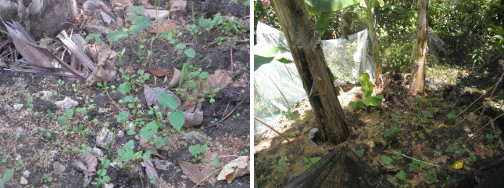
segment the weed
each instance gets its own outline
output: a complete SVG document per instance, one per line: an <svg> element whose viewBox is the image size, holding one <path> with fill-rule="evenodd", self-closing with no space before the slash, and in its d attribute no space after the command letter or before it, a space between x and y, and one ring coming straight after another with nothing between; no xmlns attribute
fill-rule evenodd
<svg viewBox="0 0 504 188"><path fill-rule="evenodd" d="M396 126L391 126L388 130L388 131L384 133L384 137L388 137L395 134L395 133L399 131L399 128Z"/></svg>
<svg viewBox="0 0 504 188"><path fill-rule="evenodd" d="M198 144L196 145L189 146L189 151L194 158L193 160L194 162L199 161L207 154L206 151L208 148L207 144L203 145Z"/></svg>
<svg viewBox="0 0 504 188"><path fill-rule="evenodd" d="M383 95L371 96L372 92L373 94L374 86L370 80L370 76L366 73L363 73L360 77L361 89L364 94L365 98L364 100L360 101L353 101L349 103L349 107L352 108L356 107L359 108L363 106L380 106L384 99Z"/></svg>
<svg viewBox="0 0 504 188"><path fill-rule="evenodd" d="M426 177L427 181L428 179L427 183L429 184L432 184L436 182L437 180L437 176L435 171L431 169L430 171L429 169Z"/></svg>
<svg viewBox="0 0 504 188"><path fill-rule="evenodd" d="M128 20L132 21L135 23L128 28L124 28L118 31L117 31L110 33L106 36L107 40L112 41L117 41L124 38L128 38L129 40L131 49L133 53L138 55L138 54L134 47L132 37L133 34L138 33L145 29L148 26L149 22L149 18L144 16L138 16L145 12L145 7L141 6L134 6L130 8L130 13L133 14L128 17Z"/></svg>
<svg viewBox="0 0 504 188"><path fill-rule="evenodd" d="M5 183L6 183L11 180L13 176L15 171L13 170L15 169L7 169L4 173L0 175L2 178L0 180L0 187L4 187Z"/></svg>
<svg viewBox="0 0 504 188"><path fill-rule="evenodd" d="M52 183L53 180L52 177L51 177L44 173L43 176L43 182L46 183Z"/></svg>
<svg viewBox="0 0 504 188"><path fill-rule="evenodd" d="M425 163L417 161L418 160L412 160L412 162L407 165L410 166L409 170L410 172L416 170L418 171L421 167L422 169L425 168L427 165ZM413 156L414 159L419 159L415 156Z"/></svg>
<svg viewBox="0 0 504 188"><path fill-rule="evenodd" d="M96 178L95 179L96 182L92 182L91 184L96 185L97 188L105 184L111 180L111 178L110 177L105 174L107 174L107 170L106 170L109 166L111 162L108 158L108 156L106 155L104 155L104 158L101 163L101 167L97 172L98 177Z"/></svg>

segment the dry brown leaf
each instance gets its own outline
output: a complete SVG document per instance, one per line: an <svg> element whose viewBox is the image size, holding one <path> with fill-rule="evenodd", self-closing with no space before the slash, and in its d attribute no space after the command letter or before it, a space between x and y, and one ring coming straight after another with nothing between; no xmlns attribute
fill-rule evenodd
<svg viewBox="0 0 504 188"><path fill-rule="evenodd" d="M171 19L175 20L179 20L180 19L186 14L186 10L187 2L186 0L170 0L169 2L171 15Z"/></svg>
<svg viewBox="0 0 504 188"><path fill-rule="evenodd" d="M121 25L125 26L126 22L127 15L129 11L129 8L133 6L132 1L130 0L111 0L111 3L113 7L113 10L116 16L116 19L119 25Z"/></svg>
<svg viewBox="0 0 504 188"><path fill-rule="evenodd" d="M168 82L167 89L168 89L172 88L178 85L180 81L181 77L181 71L179 69L175 68L174 67L174 72L172 78L169 83Z"/></svg>
<svg viewBox="0 0 504 188"><path fill-rule="evenodd" d="M229 185L235 179L249 173L249 157L247 156L242 156L238 158L233 160L224 166L217 178L217 180L226 180Z"/></svg>
<svg viewBox="0 0 504 188"><path fill-rule="evenodd" d="M156 22L150 22L148 27L148 31L151 33L159 33L157 34L172 32L173 30L173 29L177 28L177 24L175 22L171 21L160 21Z"/></svg>
<svg viewBox="0 0 504 188"><path fill-rule="evenodd" d="M422 147L422 144L418 144L414 149L414 155L418 157L420 156Z"/></svg>
<svg viewBox="0 0 504 188"><path fill-rule="evenodd" d="M188 110L184 112L185 120L184 126L189 127L199 125L202 123L203 119L203 111L201 111L202 103L198 103L198 105L197 105L191 109Z"/></svg>
<svg viewBox="0 0 504 188"><path fill-rule="evenodd" d="M164 71L156 69L154 69L140 65L135 64L133 67L139 69L150 72L152 75L160 77L166 76L169 77L173 77L170 74Z"/></svg>
<svg viewBox="0 0 504 188"><path fill-rule="evenodd" d="M104 34L112 32L113 27L110 27L110 24L114 26L118 24L115 18L115 15L111 12L111 8L103 2L99 0L87 0L82 6L82 11L85 16L83 28L89 33L100 33Z"/></svg>
<svg viewBox="0 0 504 188"><path fill-rule="evenodd" d="M84 187L87 187L91 181L96 171L96 167L98 163L97 159L93 154L89 152L84 152L86 153L80 153L78 157L79 159L74 161L72 164L73 164L73 166L80 170L84 172Z"/></svg>
<svg viewBox="0 0 504 188"><path fill-rule="evenodd" d="M190 180L196 184L197 184L203 180L205 178L203 173L199 170L199 168L191 163L183 161L177 161L183 172ZM203 182L202 184L204 184Z"/></svg>
<svg viewBox="0 0 504 188"><path fill-rule="evenodd" d="M210 87L209 89L213 89L218 88L222 89L232 82L231 73L228 71L220 70L216 70L214 74L211 74L207 80L208 83Z"/></svg>
<svg viewBox="0 0 504 188"><path fill-rule="evenodd" d="M98 61L97 65L95 69L87 79L86 81L92 83L105 82L105 81L109 82L115 80L115 77L117 73L117 69L114 64L115 61L117 56L115 52L111 50L109 46L104 43L102 43L102 45L100 49L100 53L98 55Z"/></svg>
<svg viewBox="0 0 504 188"><path fill-rule="evenodd" d="M6 28L9 36L13 39L13 42L18 52L22 55L24 59L32 65L45 68L55 68L55 66L51 63L49 59L45 54L38 50L31 45L36 45L36 42L18 22L14 21L11 23L7 22L6 24L2 19L2 21Z"/></svg>

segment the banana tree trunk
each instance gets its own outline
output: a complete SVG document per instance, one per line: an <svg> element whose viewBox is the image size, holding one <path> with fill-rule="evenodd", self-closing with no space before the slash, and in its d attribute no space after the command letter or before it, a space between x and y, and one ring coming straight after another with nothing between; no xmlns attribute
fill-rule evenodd
<svg viewBox="0 0 504 188"><path fill-rule="evenodd" d="M337 91L333 84L334 77L326 64L323 53L320 38L317 36L309 19L302 1L298 0L272 0L271 2L279 20L280 25L286 37L293 58L302 80L304 88L308 95L310 102L324 139L328 140L334 144L338 144L346 140L349 134L349 130L347 121L337 97Z"/></svg>
<svg viewBox="0 0 504 188"><path fill-rule="evenodd" d="M423 93L424 89L425 77L425 68L427 52L428 30L427 32L428 26L428 0L419 0L419 6L418 11L419 13L417 29L417 42L416 46L415 55L414 67L412 75L412 81L410 87L410 91L415 94Z"/></svg>

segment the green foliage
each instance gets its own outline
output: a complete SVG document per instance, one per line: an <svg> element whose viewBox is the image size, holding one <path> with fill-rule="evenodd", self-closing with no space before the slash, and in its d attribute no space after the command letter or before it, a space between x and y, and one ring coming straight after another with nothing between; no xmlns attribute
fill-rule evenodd
<svg viewBox="0 0 504 188"><path fill-rule="evenodd" d="M219 13L216 14L212 17L214 18L205 19L204 16L201 16L198 22L199 26L203 28L203 30L207 31L208 32L215 27L220 24L222 24L223 20L221 19L220 18L221 14Z"/></svg>
<svg viewBox="0 0 504 188"><path fill-rule="evenodd" d="M431 169L430 171L429 169L426 177L427 181L428 179L427 183L429 184L432 184L436 182L437 180L437 176L435 171Z"/></svg>
<svg viewBox="0 0 504 188"><path fill-rule="evenodd" d="M276 168L278 172L282 173L285 172L286 161L286 157L281 157L278 162L277 167L278 168Z"/></svg>
<svg viewBox="0 0 504 188"><path fill-rule="evenodd" d="M393 160L391 157L387 156L382 156L381 159L382 163L386 165L390 164L394 161Z"/></svg>
<svg viewBox="0 0 504 188"><path fill-rule="evenodd" d="M3 188L5 183L6 183L11 180L13 176L15 171L13 170L15 169L8 169L0 176L2 177L0 181L0 188Z"/></svg>
<svg viewBox="0 0 504 188"><path fill-rule="evenodd" d="M280 25L277 17L276 16L272 6L270 2L270 0L257 0L255 1L254 2L254 17L255 25L257 25L257 22L261 22L276 28L280 28Z"/></svg>
<svg viewBox="0 0 504 188"><path fill-rule="evenodd" d="M308 159L314 164L318 162L321 158L322 157L312 157ZM303 160L306 165L305 164L305 168L309 168L312 164L310 163L306 157L303 157Z"/></svg>
<svg viewBox="0 0 504 188"><path fill-rule="evenodd" d="M213 160L213 163L215 167L219 168L221 165L221 164L220 160L218 156L215 156Z"/></svg>
<svg viewBox="0 0 504 188"><path fill-rule="evenodd" d="M384 133L384 137L388 137L395 134L395 133L399 131L399 128L396 126L391 126L388 130L388 131Z"/></svg>
<svg viewBox="0 0 504 188"><path fill-rule="evenodd" d="M400 172L396 174L396 177L402 180L406 179L405 178L405 174L404 170L401 170Z"/></svg>
<svg viewBox="0 0 504 188"><path fill-rule="evenodd" d="M372 92L373 94L374 86L370 80L370 76L366 73L363 73L360 77L361 89L364 94L365 98L364 100L360 101L353 101L349 103L349 107L352 108L356 107L359 108L363 106L380 106L384 99L383 95L371 96Z"/></svg>
<svg viewBox="0 0 504 188"><path fill-rule="evenodd" d="M427 165L424 163L417 161L419 159L415 156L413 156L414 159L418 159L416 160L412 160L412 162L407 165L410 166L409 170L410 172L416 170L420 169L418 168L422 168L422 169L426 167Z"/></svg>
<svg viewBox="0 0 504 188"><path fill-rule="evenodd" d="M207 154L206 151L208 148L207 144L203 145L198 144L196 145L189 146L189 151L194 158L194 161L198 161L200 160Z"/></svg>
<svg viewBox="0 0 504 188"><path fill-rule="evenodd" d="M157 95L157 99L160 104L164 107L166 107L173 111L177 109L178 107L178 103L173 97L166 93L162 92L158 92Z"/></svg>
<svg viewBox="0 0 504 188"><path fill-rule="evenodd" d="M130 140L125 144L124 149L120 147L117 151L117 153L122 161L127 162L131 160L135 160L140 158L142 155L142 151L134 152L134 141L132 140Z"/></svg>

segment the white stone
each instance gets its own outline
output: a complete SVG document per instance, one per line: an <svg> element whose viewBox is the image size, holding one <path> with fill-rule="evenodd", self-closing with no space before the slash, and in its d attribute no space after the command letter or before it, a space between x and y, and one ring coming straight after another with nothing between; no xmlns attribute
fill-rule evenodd
<svg viewBox="0 0 504 188"><path fill-rule="evenodd" d="M21 155L19 154L18 154L15 159L17 161L21 159Z"/></svg>
<svg viewBox="0 0 504 188"><path fill-rule="evenodd" d="M23 109L24 104L14 104L13 106L14 110L19 111L22 107Z"/></svg>
<svg viewBox="0 0 504 188"><path fill-rule="evenodd" d="M102 151L103 150L98 149L100 148L94 147L92 151L91 151L94 156L98 158L103 157L104 155Z"/></svg>
<svg viewBox="0 0 504 188"><path fill-rule="evenodd" d="M104 128L100 129L102 130L97 134L96 142L99 147L104 148L108 148L109 143L112 141L113 137L113 133L108 129L104 127Z"/></svg>
<svg viewBox="0 0 504 188"><path fill-rule="evenodd" d="M26 178L22 176L20 179L20 184L24 185L28 184L28 180Z"/></svg>
<svg viewBox="0 0 504 188"><path fill-rule="evenodd" d="M17 127L16 130L16 136L21 137L22 136L26 136L27 135L23 128L21 127Z"/></svg>
<svg viewBox="0 0 504 188"><path fill-rule="evenodd" d="M55 162L54 164L53 162L53 169L54 169L53 173L56 175L61 175L66 169L66 167L60 163L59 162Z"/></svg>
<svg viewBox="0 0 504 188"><path fill-rule="evenodd" d="M114 188L114 185L111 183L107 183L109 184L105 184L104 187L105 188Z"/></svg>
<svg viewBox="0 0 504 188"><path fill-rule="evenodd" d="M29 177L31 173L31 172L27 170L22 173L24 177Z"/></svg>
<svg viewBox="0 0 504 188"><path fill-rule="evenodd" d="M61 101L57 101L56 100L55 105L59 107L59 108L68 109L72 108L73 106L77 106L78 104L78 102L68 97L65 97L65 99Z"/></svg>
<svg viewBox="0 0 504 188"><path fill-rule="evenodd" d="M40 98L44 100L49 101L53 93L54 92L48 91L41 91L37 93Z"/></svg>

